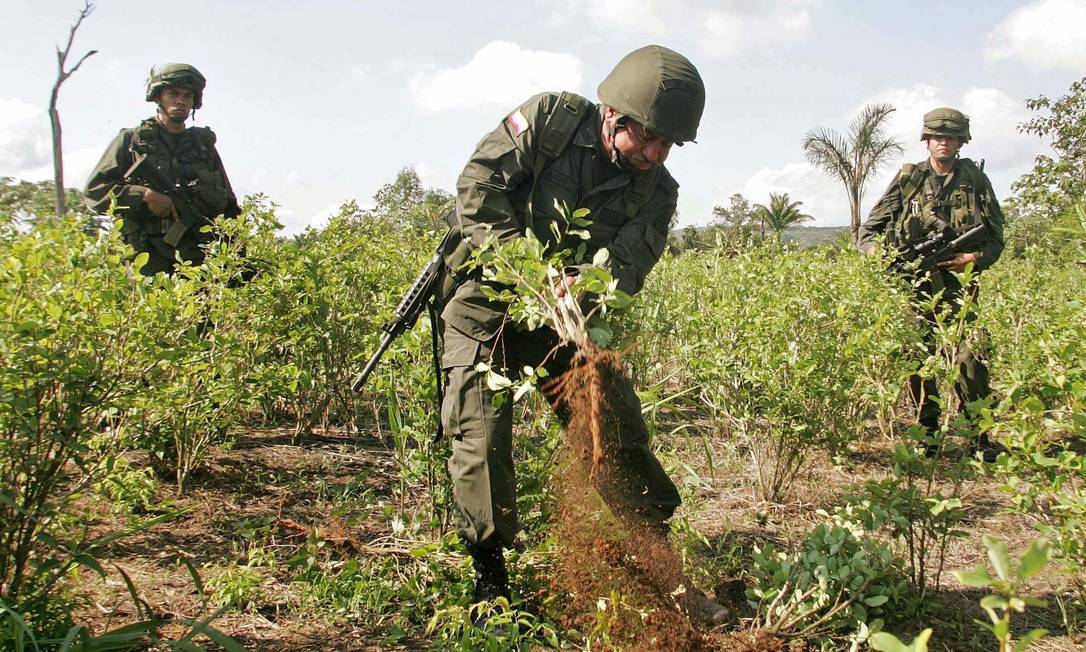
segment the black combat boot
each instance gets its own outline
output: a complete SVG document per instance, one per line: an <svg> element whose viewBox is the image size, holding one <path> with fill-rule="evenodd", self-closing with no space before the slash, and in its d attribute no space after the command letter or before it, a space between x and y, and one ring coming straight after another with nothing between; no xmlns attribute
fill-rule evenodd
<svg viewBox="0 0 1086 652"><path fill-rule="evenodd" d="M1006 448L996 442L991 441L987 432L976 437L973 441L970 448L970 452L975 456L979 453L984 463L990 464L995 462L1001 452L1005 452Z"/></svg>
<svg viewBox="0 0 1086 652"><path fill-rule="evenodd" d="M482 546L469 544L467 548L471 556L475 573L475 587L473 597L473 602L492 601L500 597L510 598L510 592L504 555L500 546Z"/></svg>

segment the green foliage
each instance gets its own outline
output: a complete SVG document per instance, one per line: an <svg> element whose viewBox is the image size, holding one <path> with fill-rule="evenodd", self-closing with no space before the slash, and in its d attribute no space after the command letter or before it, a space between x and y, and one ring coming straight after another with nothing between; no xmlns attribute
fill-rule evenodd
<svg viewBox="0 0 1086 652"><path fill-rule="evenodd" d="M122 253L115 240L88 237L70 220L42 220L26 233L9 227L0 232L0 300L5 316L0 322L0 437L0 591L14 608L44 601L72 562L67 550L80 550L80 542L60 543L65 534L61 516L81 490L90 486L104 472L103 455L112 447L108 437L97 449L88 448L98 419L137 384L140 368L134 361L155 357L138 325L147 313L134 296L138 281L124 271Z"/></svg>
<svg viewBox="0 0 1086 652"><path fill-rule="evenodd" d="M1003 481L1003 487L1016 509L1034 517L1036 526L1051 542L1077 590L1080 603L1086 601L1086 482L1086 470L1080 446L1086 434L1086 318L1086 306L1080 291L1086 281L1086 267L1027 261L1008 261L1007 266L992 270L992 295L983 319L994 340L1001 342L993 351L993 366L1005 369L995 384L1002 397L997 404L983 413L982 425L1006 450L989 470Z"/></svg>
<svg viewBox="0 0 1086 652"><path fill-rule="evenodd" d="M839 517L818 525L807 534L797 553L780 552L771 544L755 550L752 572L753 585L748 591L748 597L757 610L757 625L775 633L802 638L815 638L846 635L881 626L881 616L895 613L904 591L900 565L888 546L867 535L860 524Z"/></svg>
<svg viewBox="0 0 1086 652"><path fill-rule="evenodd" d="M557 420L538 396L519 403L524 425L515 431L523 553L511 555L516 580L512 605L470 606L470 572L462 548L433 534L447 527L443 459L429 442L435 418L428 324L397 340L362 395L349 394L349 380L376 346L381 328L438 239L429 229L440 197L403 174L380 193L373 212L349 204L327 226L290 241L276 238L274 207L260 198L247 202L243 217L216 225L230 236L213 248L205 265L169 278L145 279L124 267L125 250L114 233L89 234L78 219L0 220L0 393L0 582L0 642L7 647L93 639L74 622L69 580L79 567L100 574L96 551L130 530L92 540L77 502L91 490L130 512L155 511L158 481L139 463L148 455L178 490L237 429L285 417L302 433L321 427L356 425L381 436L398 468L398 481L376 507L364 477L342 488L333 481L316 483L317 508L384 518L393 537L348 557L314 534L288 563L295 584L285 608L387 634L389 644L428 635L435 649L501 649L606 644L607 619L634 609L622 594L609 595L581 632L562 632L545 580L555 569L549 528L555 501L549 485L559 441ZM664 256L636 304L617 291L606 260L577 260L587 214L571 214L560 253L531 238L489 243L477 260L498 283L524 291L497 290L526 325L556 324L574 339L620 349L636 337L641 346L627 356L657 448L690 498L706 486L700 462L730 444L754 460L761 496L781 501L818 450L835 455L874 430L896 437L894 424L914 419L898 405L903 380L917 367L941 383L945 398L957 372L953 354L964 339L990 355L996 393L976 424L1007 448L995 464L975 466L998 477L1014 507L1034 520L1070 580L1086 587L1086 477L1079 443L1086 434L1086 339L1080 213L1074 210L1020 252L984 274L980 318L970 323L971 302L936 325L936 349L929 355L914 321L909 289L896 284L871 260L832 246L806 251L728 241L720 228L692 232L702 250ZM856 488L852 500L792 553L761 549L753 573L760 621L794 636L864 639L884 612L918 612L909 583L923 591L964 514L957 487L972 469L955 461L956 435L976 432L947 411L941 429L930 442L914 429L893 452L894 476ZM232 526L247 563L230 565L208 582L207 597L226 608L249 609L268 599L260 584L281 545L272 517L256 517ZM749 569L746 552L721 541L714 547L681 522L677 534L716 560L690 572L707 582ZM492 381L524 394L540 376L540 370L495 370ZM163 646L155 617L143 613L144 627L114 634L133 644ZM577 283L561 298L554 285L570 263L580 265ZM236 278L246 264L260 271L252 282L237 288ZM431 500L432 516L411 513L419 494ZM210 615L189 622L192 637L209 629ZM928 442L941 448L938 464L920 455ZM481 608L489 611L491 628L472 625ZM891 638L876 631L869 639L877 649ZM147 528L177 515L172 513L137 524ZM889 649L925 649L923 634L910 646ZM629 303L627 319L610 318Z"/></svg>
<svg viewBox="0 0 1086 652"><path fill-rule="evenodd" d="M799 207L804 203L800 201L792 201L788 193L770 193L770 205L756 205L754 216L763 224L769 227L779 240L785 228L813 220L811 216L801 212Z"/></svg>
<svg viewBox="0 0 1086 652"><path fill-rule="evenodd" d="M990 589L993 593L983 598L980 603L991 623L977 622L996 637L999 644L999 652L1020 652L1026 649L1035 641L1046 635L1047 631L1043 629L1032 629L1015 644L1011 632L1011 613L1023 613L1026 607L1046 608L1046 602L1021 593L1026 581L1040 572L1047 563L1049 556L1048 542L1043 539L1034 541L1016 565L1011 559L1005 543L987 535L983 535L983 542L987 550L989 560L996 574L994 578L983 564L972 569L955 571L957 577L965 586Z"/></svg>
<svg viewBox="0 0 1086 652"><path fill-rule="evenodd" d="M826 249L804 252L770 247L731 258L715 251L661 260L635 310L635 326L653 342L630 357L633 369L651 370L647 383L665 379L675 388L696 388L688 398L711 418L715 431L734 433L749 452L758 471L759 493L769 500L781 500L815 446L837 453L859 436L871 411L886 413L895 403L908 365L900 353L919 337L910 317L907 292L891 283L875 264L852 253Z"/></svg>
<svg viewBox="0 0 1086 652"><path fill-rule="evenodd" d="M400 170L393 181L381 187L374 196L375 208L367 215L387 221L398 227L410 227L421 233L432 230L444 231L447 227L441 218L452 204L453 198L446 191L424 187L416 171L411 166Z"/></svg>
<svg viewBox="0 0 1086 652"><path fill-rule="evenodd" d="M306 232L300 247L269 242L270 269L248 288L247 303L238 307L248 322L247 330L259 336L268 350L260 366L260 401L271 414L281 407L295 419L297 435L331 423L353 424L357 399L350 389L350 380L379 341L380 325L388 319L433 245L432 236L399 235L394 220L366 215L352 202L345 205L323 230ZM368 389L379 396L386 391L388 381L377 374ZM386 369L395 369L398 347L383 362ZM409 336L396 344L399 348L414 340Z"/></svg>
<svg viewBox="0 0 1086 652"><path fill-rule="evenodd" d="M72 625L65 580L81 565L104 577L105 571L94 555L112 540L177 516L176 512L136 524L135 528L92 538L87 527L72 517L73 504L85 490L97 487L133 504L147 502L154 490L146 473L119 468L116 461L122 448L143 440L140 407L160 388L163 375L178 373L171 365L192 352L190 331L212 293L192 291L192 278L149 280L124 266L125 251L114 232L88 234L76 217L39 219L23 231L10 221L0 226L0 302L6 314L0 325L0 395L0 585L9 614L19 614L5 621L9 634L24 630L33 637L87 639L86 631ZM178 351L161 345L180 340ZM147 636L145 626L132 636Z"/></svg>
<svg viewBox="0 0 1086 652"><path fill-rule="evenodd" d="M106 458L102 475L94 484L94 490L111 504L114 511L129 513L143 513L156 508L159 484L152 469L145 467L141 468L133 466L124 456L110 456Z"/></svg>
<svg viewBox="0 0 1086 652"><path fill-rule="evenodd" d="M939 586L946 548L951 538L965 536L960 527L965 515L961 500L955 495L945 495L936 482L936 464L924 455L924 446L897 445L893 452L894 476L885 479L867 481L854 493L846 498L846 506L837 512L839 516L862 524L865 530L873 535L884 534L889 536L896 555L905 560L907 575L917 595L923 597L928 589L929 569L934 566L935 586ZM953 491L958 492L962 478L960 472L951 478ZM914 428L914 436L920 436L920 428Z"/></svg>
<svg viewBox="0 0 1086 652"><path fill-rule="evenodd" d="M531 331L546 326L554 330L560 341L572 343L582 350L590 346L609 347L612 337L612 329L605 319L610 311L626 308L632 302L629 295L617 289L618 281L613 278L608 268L608 253L606 249L598 250L589 264L584 260L589 224L587 209L578 209L570 213L557 206L565 218L564 225L551 222L553 241L581 240L575 250L572 246L555 249L537 239L530 230L525 236L499 242L495 235L489 233L481 245L473 251L472 265L482 269L483 278L491 283L482 287L487 298L509 304L508 317ZM571 280L565 270L576 265L576 276Z"/></svg>
<svg viewBox="0 0 1086 652"><path fill-rule="evenodd" d="M13 220L22 220L33 222L41 218L48 218L54 215L56 199L53 181L34 182L24 181L17 181L9 177L0 177L0 221ZM70 211L79 212L83 210L83 196L78 190L66 189L66 205ZM95 223L84 216L78 219L80 224L84 229Z"/></svg>
<svg viewBox="0 0 1086 652"><path fill-rule="evenodd" d="M205 588L211 603L223 609L242 611L250 610L261 604L265 598L265 594L262 588L264 577L258 569L250 565L239 566L231 565L215 574L206 581Z"/></svg>
<svg viewBox="0 0 1086 652"><path fill-rule="evenodd" d="M734 193L729 199L729 206L713 206L713 223L726 226L739 227L749 225L756 222L755 207L740 193Z"/></svg>
<svg viewBox="0 0 1086 652"><path fill-rule="evenodd" d="M1038 114L1018 128L1025 133L1051 139L1054 156L1043 154L1037 156L1034 168L1011 186L1016 195L1012 203L1014 212L1028 218L1051 219L1070 210L1073 204L1082 200L1086 191L1086 77L1072 83L1066 94L1056 99L1041 96L1026 102L1027 108Z"/></svg>
<svg viewBox="0 0 1086 652"><path fill-rule="evenodd" d="M924 630L910 643L906 644L901 641L894 635L887 632L875 632L870 638L870 645L872 649L882 652L928 652L928 642L933 631L929 628Z"/></svg>

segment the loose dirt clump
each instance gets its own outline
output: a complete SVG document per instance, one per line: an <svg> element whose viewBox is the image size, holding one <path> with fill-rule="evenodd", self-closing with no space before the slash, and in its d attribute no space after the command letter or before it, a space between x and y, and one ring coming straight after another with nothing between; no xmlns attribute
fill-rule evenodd
<svg viewBox="0 0 1086 652"><path fill-rule="evenodd" d="M553 382L545 391L557 395L569 412L565 430L567 437L557 491L559 498L559 536L562 555L555 581L556 593L566 597L567 625L593 638L600 638L619 649L687 652L716 649L686 614L698 603L691 600L696 589L684 578L682 561L671 546L664 529L639 517L632 505L604 504L601 495L615 496L617 492L607 491L607 484L627 470L615 465L611 451L619 438L607 388L626 381L621 356L617 352L594 350L580 353L571 369Z"/></svg>

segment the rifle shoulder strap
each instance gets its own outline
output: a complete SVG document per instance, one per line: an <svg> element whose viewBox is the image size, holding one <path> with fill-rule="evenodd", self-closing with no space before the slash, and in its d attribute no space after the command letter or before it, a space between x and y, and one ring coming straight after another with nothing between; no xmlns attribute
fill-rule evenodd
<svg viewBox="0 0 1086 652"><path fill-rule="evenodd" d="M564 91L559 96L555 104L551 109L538 136L538 150L533 164L531 186L526 211L528 229L532 228L533 215L532 204L535 188L543 169L564 151L580 126L592 112L595 105L585 98L575 93Z"/></svg>
<svg viewBox="0 0 1086 652"><path fill-rule="evenodd" d="M903 209L907 209L909 203L920 189L922 188L926 174L926 167L911 163L907 163L903 165L899 174L899 185L901 189Z"/></svg>
<svg viewBox="0 0 1086 652"><path fill-rule="evenodd" d="M630 191L626 196L623 208L623 214L629 219L635 217L641 208L655 190L662 173L662 166L658 166L651 173L636 175L632 183Z"/></svg>

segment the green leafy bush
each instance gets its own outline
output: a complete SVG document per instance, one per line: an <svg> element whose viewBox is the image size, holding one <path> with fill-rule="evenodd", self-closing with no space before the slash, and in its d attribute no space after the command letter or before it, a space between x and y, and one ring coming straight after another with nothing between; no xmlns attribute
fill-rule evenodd
<svg viewBox="0 0 1086 652"><path fill-rule="evenodd" d="M1016 643L1012 640L1011 623L1012 613L1022 613L1027 606L1045 609L1047 602L1023 594L1024 583L1042 570L1048 561L1049 554L1048 541L1041 539L1033 542L1017 564L1012 563L1006 544L999 540L986 535L982 538L991 563L996 573L994 578L983 564L972 569L956 571L955 575L965 586L991 589L993 593L983 598L980 603L989 618L989 623L977 621L997 639L999 652L1021 652L1048 633L1043 629L1034 629L1028 632Z"/></svg>
<svg viewBox="0 0 1086 652"><path fill-rule="evenodd" d="M159 484L152 469L145 467L135 467L124 456L111 456L106 459L102 475L94 484L94 491L109 501L115 511L131 513L142 513L150 510L156 506Z"/></svg>
<svg viewBox="0 0 1086 652"><path fill-rule="evenodd" d="M877 629L881 626L881 616L894 613L905 594L900 562L893 555L889 546L869 536L858 523L838 517L818 525L806 535L799 549L791 553L779 551L771 544L755 549L751 571L753 583L747 595L757 610L756 624L774 633L804 638L841 637L866 631L868 626Z"/></svg>
<svg viewBox="0 0 1086 652"><path fill-rule="evenodd" d="M991 470L1000 478L1016 509L1035 518L1038 529L1049 539L1077 587L1080 602L1086 601L1086 482L1086 470L1080 446L1086 435L1086 303L1080 292L1086 281L1086 268L1074 265L1056 265L1026 261L1010 261L1004 269L994 270L992 296L984 316L993 338L993 366L1000 371L994 384L1003 396L986 414L982 426L1006 448Z"/></svg>
<svg viewBox="0 0 1086 652"><path fill-rule="evenodd" d="M758 471L758 490L763 498L781 501L815 446L836 453L862 434L866 418L874 412L888 430L909 363L901 353L919 338L909 310L907 290L896 285L874 263L855 254L827 248L800 252L781 247L766 247L731 258L712 251L661 260L637 308L636 328L652 338L631 357L635 372L666 380L675 388L698 388L692 398L713 420L716 431L735 433L747 448Z"/></svg>

